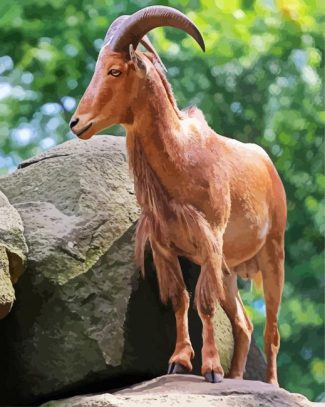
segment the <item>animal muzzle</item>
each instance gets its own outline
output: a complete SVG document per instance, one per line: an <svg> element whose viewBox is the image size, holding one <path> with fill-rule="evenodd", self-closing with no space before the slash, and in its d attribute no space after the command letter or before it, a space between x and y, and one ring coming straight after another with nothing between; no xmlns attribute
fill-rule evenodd
<svg viewBox="0 0 325 407"><path fill-rule="evenodd" d="M87 138L85 137L92 126L93 125L92 121L85 122L81 122L79 118L77 117L73 117L70 122L69 124L70 128L75 135L81 138Z"/></svg>

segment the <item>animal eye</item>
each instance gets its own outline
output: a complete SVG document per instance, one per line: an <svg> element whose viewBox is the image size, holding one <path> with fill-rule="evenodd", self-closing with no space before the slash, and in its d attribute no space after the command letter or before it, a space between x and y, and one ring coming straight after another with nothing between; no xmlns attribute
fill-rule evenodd
<svg viewBox="0 0 325 407"><path fill-rule="evenodd" d="M108 75L112 75L112 76L116 77L120 76L122 72L116 69L111 69L108 73Z"/></svg>

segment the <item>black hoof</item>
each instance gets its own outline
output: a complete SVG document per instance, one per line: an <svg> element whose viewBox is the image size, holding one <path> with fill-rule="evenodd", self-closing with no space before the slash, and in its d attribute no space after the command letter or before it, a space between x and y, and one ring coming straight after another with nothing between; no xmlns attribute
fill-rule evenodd
<svg viewBox="0 0 325 407"><path fill-rule="evenodd" d="M184 374L189 373L189 371L186 367L181 364L173 362L174 363L172 363L168 365L168 369L167 374Z"/></svg>
<svg viewBox="0 0 325 407"><path fill-rule="evenodd" d="M206 381L212 383L218 383L223 381L223 375L219 373L216 373L213 371L209 372L206 372L204 376Z"/></svg>

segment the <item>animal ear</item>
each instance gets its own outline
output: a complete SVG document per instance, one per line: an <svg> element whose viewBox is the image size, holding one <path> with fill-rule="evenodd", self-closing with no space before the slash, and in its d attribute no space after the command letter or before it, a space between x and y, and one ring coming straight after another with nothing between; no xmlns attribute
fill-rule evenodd
<svg viewBox="0 0 325 407"><path fill-rule="evenodd" d="M155 49L148 36L146 34L140 41L140 42L144 47L147 50L153 54L160 65L165 72L167 72L167 69L161 59L159 55Z"/></svg>
<svg viewBox="0 0 325 407"><path fill-rule="evenodd" d="M142 77L146 76L147 72L147 67L145 62L136 54L132 44L130 44L129 47L129 52L130 58L134 65L136 70L137 74Z"/></svg>

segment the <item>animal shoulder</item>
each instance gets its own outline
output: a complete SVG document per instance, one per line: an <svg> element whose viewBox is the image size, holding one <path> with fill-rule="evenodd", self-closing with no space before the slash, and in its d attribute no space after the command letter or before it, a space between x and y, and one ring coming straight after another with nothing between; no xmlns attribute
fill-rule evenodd
<svg viewBox="0 0 325 407"><path fill-rule="evenodd" d="M201 110L194 106L192 106L182 110L182 133L185 138L194 139L198 138L205 139L213 133L206 120Z"/></svg>

